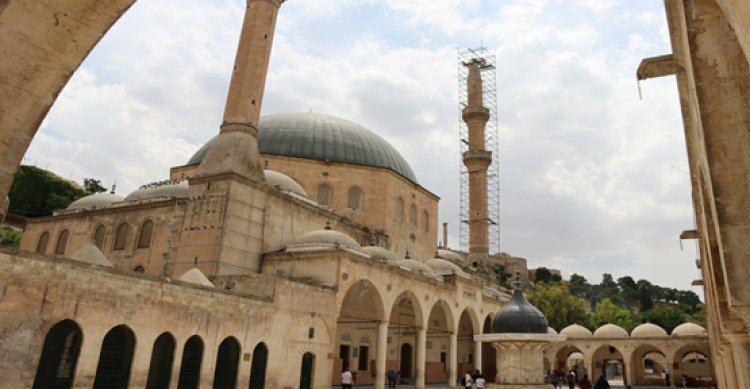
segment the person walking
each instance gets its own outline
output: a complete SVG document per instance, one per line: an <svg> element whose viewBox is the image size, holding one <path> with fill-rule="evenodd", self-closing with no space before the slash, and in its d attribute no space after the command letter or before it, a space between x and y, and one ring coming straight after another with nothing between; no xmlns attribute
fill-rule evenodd
<svg viewBox="0 0 750 389"><path fill-rule="evenodd" d="M592 384L590 380L589 379L587 374L584 374L582 379L579 382L580 389L592 389Z"/></svg>
<svg viewBox="0 0 750 389"><path fill-rule="evenodd" d="M566 375L566 379L569 389L574 389L577 381L577 379L575 371L571 369Z"/></svg>
<svg viewBox="0 0 750 389"><path fill-rule="evenodd" d="M610 386L603 373L598 379L594 385L594 389L610 389Z"/></svg>
<svg viewBox="0 0 750 389"><path fill-rule="evenodd" d="M475 378L476 389L483 389L485 388L485 384L486 382L484 378L480 373L476 379Z"/></svg>
<svg viewBox="0 0 750 389"><path fill-rule="evenodd" d="M342 384L342 389L352 389L354 383L354 379L352 374L349 368L347 367L341 376L342 378L341 382Z"/></svg>
<svg viewBox="0 0 750 389"><path fill-rule="evenodd" d="M387 387L392 388L396 388L396 383L399 373L400 372L392 369L387 372L387 375L389 386Z"/></svg>
<svg viewBox="0 0 750 389"><path fill-rule="evenodd" d="M467 389L472 389L473 380L471 375L471 371L469 370L468 369L465 375L464 374L463 384L464 388Z"/></svg>

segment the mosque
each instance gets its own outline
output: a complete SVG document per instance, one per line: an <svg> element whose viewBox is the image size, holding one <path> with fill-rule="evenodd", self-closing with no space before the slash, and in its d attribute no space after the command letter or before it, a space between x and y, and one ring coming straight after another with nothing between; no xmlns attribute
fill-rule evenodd
<svg viewBox="0 0 750 389"><path fill-rule="evenodd" d="M421 186L405 158L374 132L348 120L317 113L285 113L259 117L277 12L283 0L249 0L220 133L181 166L173 167L163 181L147 184L124 197L105 192L82 198L56 214L29 222L20 251L0 250L0 388L236 388L329 388L340 383L341 370L350 367L357 383L383 388L387 370L399 370L401 381L423 389L427 383L443 383L454 388L462 371L480 369L488 377L496 377L499 355L481 336L493 331L495 313L513 306L509 293L478 265L492 260L487 242L487 169L493 156L484 149L484 126L490 114L482 102L482 62L468 61L467 91L470 100L462 115L469 128L469 149L462 158L470 174L470 252L452 251L438 244L438 196ZM592 375L611 374L635 385L652 383L661 368L671 368L674 375L713 375L712 354L706 330L694 324L684 324L670 333L647 323L630 332L609 324L591 332L575 324L559 332L566 339L545 349L545 368L572 368Z"/></svg>

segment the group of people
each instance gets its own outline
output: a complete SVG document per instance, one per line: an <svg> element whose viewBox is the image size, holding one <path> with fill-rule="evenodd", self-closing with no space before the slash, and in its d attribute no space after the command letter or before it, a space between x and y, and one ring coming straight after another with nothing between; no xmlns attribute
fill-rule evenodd
<svg viewBox="0 0 750 389"><path fill-rule="evenodd" d="M596 383L592 384L587 374L583 374L582 378L578 379L578 373L572 369L567 372L560 370L553 370L549 375L549 381L552 385L553 389L562 389L564 384L567 384L569 389L574 389L577 384L580 389L610 389L610 385L603 374L597 379Z"/></svg>
<svg viewBox="0 0 750 389"><path fill-rule="evenodd" d="M479 370L475 370L472 374L471 370L467 370L467 371L461 380L461 385L466 389L470 389L474 388L479 389L484 389L486 380L480 372Z"/></svg>

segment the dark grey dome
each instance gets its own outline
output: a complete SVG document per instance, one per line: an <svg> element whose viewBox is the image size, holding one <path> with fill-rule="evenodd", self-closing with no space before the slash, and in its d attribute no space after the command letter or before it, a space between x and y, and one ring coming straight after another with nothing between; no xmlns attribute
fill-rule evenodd
<svg viewBox="0 0 750 389"><path fill-rule="evenodd" d="M528 302L520 290L516 290L510 302L499 312L494 317L492 323L492 331L495 333L537 333L544 334L548 333L548 323L546 318L542 312Z"/></svg>
<svg viewBox="0 0 750 389"><path fill-rule="evenodd" d="M332 116L315 113L281 113L261 117L259 126L258 143L260 153L338 162L369 166L388 168L413 182L417 182L415 175L405 159L386 141L368 129L350 121ZM195 165L201 162L216 139L214 137L191 157L186 165Z"/></svg>

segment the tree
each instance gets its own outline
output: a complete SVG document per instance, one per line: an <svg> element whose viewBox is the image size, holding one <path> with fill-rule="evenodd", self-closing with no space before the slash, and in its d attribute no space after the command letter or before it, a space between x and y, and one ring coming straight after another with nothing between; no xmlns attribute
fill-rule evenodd
<svg viewBox="0 0 750 389"><path fill-rule="evenodd" d="M624 299L620 294L619 288L617 284L614 280L611 274L605 273L604 272L601 284L594 288L595 291L594 302L603 301L601 300L608 299L613 303L617 305L625 305Z"/></svg>
<svg viewBox="0 0 750 389"><path fill-rule="evenodd" d="M107 189L101 185L101 181L99 179L89 178L83 178L83 187L86 192L91 193L98 193L105 192Z"/></svg>
<svg viewBox="0 0 750 389"><path fill-rule="evenodd" d="M631 308L635 307L638 301L638 287L636 283L631 276L626 276L617 279L617 284L620 290L622 298L627 306Z"/></svg>
<svg viewBox="0 0 750 389"><path fill-rule="evenodd" d="M653 293L653 285L649 282L642 279L637 282L638 294L638 299L640 306L640 312L644 312L652 309L654 305L652 293Z"/></svg>
<svg viewBox="0 0 750 389"><path fill-rule="evenodd" d="M661 306L639 314L640 321L645 323L646 322L652 323L658 325L664 329L669 333L677 326L688 321L693 321L694 319L679 307L669 307Z"/></svg>
<svg viewBox="0 0 750 389"><path fill-rule="evenodd" d="M54 210L63 209L75 200L86 195L86 192L70 182L48 171L31 166L20 166L16 174L8 196L10 200L9 212L27 216L44 216L51 215Z"/></svg>
<svg viewBox="0 0 750 389"><path fill-rule="evenodd" d="M506 272L506 269L504 265L499 264L495 266L494 270L496 278L497 284L510 289L510 285L508 281L511 275Z"/></svg>
<svg viewBox="0 0 750 389"><path fill-rule="evenodd" d="M549 326L559 331L571 324L585 324L587 320L586 303L583 299L573 296L566 285L559 283L552 284L544 283L537 283L535 290L529 297L529 301L544 313L549 323Z"/></svg>
<svg viewBox="0 0 750 389"><path fill-rule="evenodd" d="M23 235L23 231L9 226L0 226L0 246L5 247L19 248L21 240Z"/></svg>
<svg viewBox="0 0 750 389"><path fill-rule="evenodd" d="M551 283L552 281L552 274L550 270L545 267L540 267L535 270L535 282L538 283L542 282L543 283Z"/></svg>
<svg viewBox="0 0 750 389"><path fill-rule="evenodd" d="M604 299L598 303L595 311L590 316L590 323L594 329L606 324L614 324L619 326L630 332L635 326L637 322L632 312L628 308L619 306L615 304L609 299Z"/></svg>
<svg viewBox="0 0 750 389"><path fill-rule="evenodd" d="M585 277L576 273L573 273L570 278L569 287L571 294L577 297L582 298L591 298L591 286L588 282Z"/></svg>

